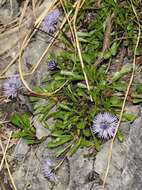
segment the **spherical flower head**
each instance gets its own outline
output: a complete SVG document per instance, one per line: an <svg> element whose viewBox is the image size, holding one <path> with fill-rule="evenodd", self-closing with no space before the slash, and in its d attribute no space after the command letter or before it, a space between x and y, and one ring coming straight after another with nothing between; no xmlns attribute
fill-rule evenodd
<svg viewBox="0 0 142 190"><path fill-rule="evenodd" d="M4 91L4 95L9 98L9 97L14 98L17 96L18 91L21 87L22 84L21 83L20 79L18 77L14 76L11 77L4 82L3 87Z"/></svg>
<svg viewBox="0 0 142 190"><path fill-rule="evenodd" d="M94 120L93 121L93 127L92 125L91 129L93 133L93 134L97 134L99 138L105 139L109 139L109 138L113 137L117 124L117 117L109 113L105 112L104 113L100 113L97 115L96 116Z"/></svg>
<svg viewBox="0 0 142 190"><path fill-rule="evenodd" d="M50 60L48 64L48 70L52 71L52 70L56 69L57 66L55 60Z"/></svg>
<svg viewBox="0 0 142 190"><path fill-rule="evenodd" d="M43 160L42 165L42 172L45 178L47 178L50 182L55 183L57 180L57 178L55 174L52 170L51 168L52 166L51 160L48 158L47 158Z"/></svg>
<svg viewBox="0 0 142 190"><path fill-rule="evenodd" d="M55 24L57 24L60 14L59 9L53 9L55 10L51 10L48 14L43 20L42 24L41 25L41 30L43 30L45 32L49 33L54 32L55 28Z"/></svg>

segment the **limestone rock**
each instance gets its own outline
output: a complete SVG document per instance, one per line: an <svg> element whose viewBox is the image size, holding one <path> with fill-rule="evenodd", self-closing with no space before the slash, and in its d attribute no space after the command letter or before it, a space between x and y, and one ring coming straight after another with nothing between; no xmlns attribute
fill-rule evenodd
<svg viewBox="0 0 142 190"><path fill-rule="evenodd" d="M32 120L33 122L33 124L36 129L36 136L38 139L42 139L44 137L48 136L50 133L48 129L43 126L42 122L39 121L38 117L35 116Z"/></svg>
<svg viewBox="0 0 142 190"><path fill-rule="evenodd" d="M124 168L122 174L121 180L121 184L119 188L119 190L141 190L142 188L142 153L141 155L142 149L142 117L137 118L131 127L130 134L128 139L127 154L124 164Z"/></svg>
<svg viewBox="0 0 142 190"><path fill-rule="evenodd" d="M141 190L142 188L142 164L141 166L142 160L142 153L141 155L142 149L142 145L141 147L142 141L142 117L139 117L139 118L135 120L135 122L131 125L129 134L126 138L126 140L124 143L120 143L116 140L115 140L113 148L113 153L110 167L108 176L105 190ZM103 145L101 151L97 154L95 162L95 167L94 165L95 170L100 176L103 179L104 172L106 171L107 158L109 146L109 141ZM122 126L124 127L125 126L126 128L126 125Z"/></svg>
<svg viewBox="0 0 142 190"><path fill-rule="evenodd" d="M69 185L67 189L68 190L87 190L87 188L85 186L86 182L86 178L88 174L92 171L93 165L93 158L85 158L84 155L87 154L87 149L80 149L69 159L70 167L70 180Z"/></svg>
<svg viewBox="0 0 142 190"><path fill-rule="evenodd" d="M16 158L20 157L24 157L27 153L29 150L29 146L27 144L26 140L22 139L20 139L17 144L14 150L12 158L13 157L18 157Z"/></svg>
<svg viewBox="0 0 142 190"><path fill-rule="evenodd" d="M122 170L123 170L123 164L125 157L126 144L124 143L120 143L117 139L114 143L113 150L113 154L110 167L108 176L106 184L106 190L117 189L117 187L120 183L121 178L120 178ZM110 141L109 141L103 145L101 151L97 154L94 167L95 171L99 174L101 179L103 180L105 171L106 171L108 155L109 145L110 145Z"/></svg>

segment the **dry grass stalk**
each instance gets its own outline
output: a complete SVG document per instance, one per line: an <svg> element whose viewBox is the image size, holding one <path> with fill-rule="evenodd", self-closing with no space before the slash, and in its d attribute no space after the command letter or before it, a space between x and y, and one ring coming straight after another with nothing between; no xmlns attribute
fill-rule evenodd
<svg viewBox="0 0 142 190"><path fill-rule="evenodd" d="M76 25L76 20L78 13L79 10L85 1L79 0L75 11L73 23L74 33L75 33L76 45L78 52L79 57L81 65L85 80L88 91L90 92L90 88L89 83L85 70L85 68L83 60L80 46L77 34ZM90 96L91 101L93 101L93 99L91 95Z"/></svg>
<svg viewBox="0 0 142 190"><path fill-rule="evenodd" d="M9 177L11 181L12 187L13 185L13 190L17 190L16 186L13 179L11 172L9 168L9 165L6 158L6 153L7 149L5 152L3 145L2 144L1 138L0 141L0 146L2 150L3 155L6 166L6 167L8 171ZM8 143L8 145L12 134L12 132L11 131L9 138ZM1 163L2 163L2 162L1 161Z"/></svg>
<svg viewBox="0 0 142 190"><path fill-rule="evenodd" d="M19 65L19 71L20 77L24 85L28 90L30 93L31 91L31 95L35 95L41 97L47 97L52 95L59 91L66 83L66 82L58 89L51 93L45 93L39 94L33 91L28 85L25 80L23 76L22 65L21 61L23 49L24 49L26 44L27 44L27 40L29 43L29 39L27 35L25 39L23 42L22 46L20 47L19 54L19 62L18 67ZM47 47L40 58L35 65L34 69L31 72L32 75L41 63L42 59L44 58L52 44L59 34L60 31L63 27L67 20L65 17L64 20L63 20L61 25L59 29L55 34L53 39L52 39ZM73 10L72 10L68 13L68 17L70 16ZM76 3L75 3L73 7L77 6L76 5ZM41 14L41 18L43 19L44 18ZM40 22L40 19L37 20ZM53 4L52 5L53 7ZM49 12L49 9L48 10ZM38 24L37 25L38 27Z"/></svg>

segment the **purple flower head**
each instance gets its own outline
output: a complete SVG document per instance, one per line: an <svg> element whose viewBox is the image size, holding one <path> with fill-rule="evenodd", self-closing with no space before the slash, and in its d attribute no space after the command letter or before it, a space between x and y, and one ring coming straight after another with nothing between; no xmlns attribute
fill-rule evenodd
<svg viewBox="0 0 142 190"><path fill-rule="evenodd" d="M113 137L115 130L115 129L117 125L117 117L109 113L105 112L104 113L100 113L96 115L95 119L93 121L93 127L92 125L91 129L93 133L93 134L97 134L99 138L107 139Z"/></svg>
<svg viewBox="0 0 142 190"><path fill-rule="evenodd" d="M20 89L22 84L21 83L20 79L18 77L14 76L11 77L5 81L3 87L5 96L9 98L9 97L14 98L17 96L17 93L19 89Z"/></svg>
<svg viewBox="0 0 142 190"><path fill-rule="evenodd" d="M47 178L50 182L54 182L54 184L57 180L57 177L56 177L54 172L52 170L52 164L50 159L49 158L45 158L47 159L43 160L42 167L42 172L45 178Z"/></svg>
<svg viewBox="0 0 142 190"><path fill-rule="evenodd" d="M55 28L55 24L57 24L60 14L59 9L53 9L55 10L51 10L48 14L43 20L42 24L41 25L41 30L43 30L43 31L48 33L53 32L54 32Z"/></svg>
<svg viewBox="0 0 142 190"><path fill-rule="evenodd" d="M50 60L48 64L48 70L52 70L51 71L55 69L56 69L57 65L55 61L56 60Z"/></svg>

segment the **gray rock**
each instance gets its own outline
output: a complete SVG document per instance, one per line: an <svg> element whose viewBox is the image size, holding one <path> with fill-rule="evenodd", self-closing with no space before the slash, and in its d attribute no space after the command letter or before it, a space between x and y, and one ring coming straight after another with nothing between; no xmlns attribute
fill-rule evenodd
<svg viewBox="0 0 142 190"><path fill-rule="evenodd" d="M38 139L42 139L44 137L49 136L50 133L48 129L44 127L44 123L43 125L42 122L41 123L36 115L32 120L33 124L36 129L36 136Z"/></svg>
<svg viewBox="0 0 142 190"><path fill-rule="evenodd" d="M12 157L18 157L16 158L20 157L24 157L27 153L29 150L29 146L27 144L26 140L22 139L20 139L17 144L14 150Z"/></svg>
<svg viewBox="0 0 142 190"><path fill-rule="evenodd" d="M94 182L95 179L98 179L98 185L100 182L99 175L94 172L93 167L94 158L85 157L85 155L88 155L88 149L79 149L76 154L74 154L71 158L67 159L65 159L61 166L55 171L55 174L57 178L57 183L55 184L50 183L44 176L42 170L41 171L42 165L42 161L47 158L51 158L53 166L57 166L62 160L62 158L58 159L54 157L54 151L56 150L48 149L47 150L47 146L48 140L43 143L35 148L35 147L31 149L28 153L26 152L24 159L19 160L15 160L18 162L14 168L13 177L15 184L18 189L19 190L27 189L28 190L52 190L50 189L57 190L88 190L92 187L94 187L97 185Z"/></svg>
<svg viewBox="0 0 142 190"><path fill-rule="evenodd" d="M140 113L140 106L138 105L127 105L125 108L125 112L128 114L132 114L138 116Z"/></svg>
<svg viewBox="0 0 142 190"><path fill-rule="evenodd" d="M85 158L84 155L88 154L88 150L86 149L80 149L69 159L70 169L70 180L69 185L67 189L68 190L87 190L87 189L89 185L87 183L86 179L88 174L92 171L93 167L93 158Z"/></svg>
<svg viewBox="0 0 142 190"><path fill-rule="evenodd" d="M52 184L46 179L45 179L41 170L41 164L43 159L50 158L52 161L54 166L56 166L63 160L54 158L54 150L50 149L47 149L48 140L47 140L36 148L34 151L28 153L23 161L16 165L20 168L16 168L13 174L14 179L18 189L22 190L26 187L30 190L38 190L36 189L45 190L51 189L56 190L102 190L102 182L104 174L106 170L107 160L108 156L108 152L110 141L109 141L102 145L101 151L97 154L94 162L94 157L87 157L84 155L88 155L88 149L80 149L71 157L65 160L58 170L55 171L58 180L57 184ZM141 167L142 157L141 153L142 151L142 117L140 117L132 124L130 128L130 133L128 129L130 124L126 123L122 123L121 126L126 133L125 142L121 143L116 139L114 143L113 149L113 153L109 172L106 184L105 190L142 190L142 165Z"/></svg>
<svg viewBox="0 0 142 190"><path fill-rule="evenodd" d="M18 190L24 190L22 189L31 190L52 190L50 189L59 190L57 189L66 190L66 188L68 184L69 179L68 170L68 162L65 160L61 167L56 171L55 170L55 174L58 180L56 185L51 183L44 177L42 169L42 164L44 159L49 158L52 160L52 165L54 166L58 165L61 161L61 159L56 159L54 156L54 150L48 149L47 150L47 146L48 140L36 147L32 147L30 151L24 155L24 159L16 159L15 162L17 162L15 168L13 168L14 171L12 175L16 186Z"/></svg>
<svg viewBox="0 0 142 190"><path fill-rule="evenodd" d="M116 190L117 188L117 187L120 183L120 178L123 167L123 164L125 157L126 144L124 143L120 143L117 139L114 143L113 150L113 154L110 167L109 172L106 183L106 188L107 190L111 190L115 188ZM106 171L108 155L108 152L110 144L111 141L109 141L103 145L101 151L97 154L94 166L95 171L99 174L101 179L103 180L105 171Z"/></svg>
<svg viewBox="0 0 142 190"><path fill-rule="evenodd" d="M124 168L122 174L121 180L121 184L119 188L119 190L141 190L142 188L142 153L141 155L142 149L142 117L139 117L134 123L131 127L130 134L128 139L127 154L124 164Z"/></svg>
<svg viewBox="0 0 142 190"><path fill-rule="evenodd" d="M41 165L42 155L44 152L45 147L43 143L41 148L41 145L33 148L27 153L26 154L24 160L18 160L18 162L16 165L16 167L13 173L13 178L16 186L18 190L24 190L22 189L31 190L39 190L37 189L44 190L49 190L51 189L51 185L44 177L41 170Z"/></svg>
<svg viewBox="0 0 142 190"><path fill-rule="evenodd" d="M130 63L129 59L126 57L124 57L123 64L123 65L128 64Z"/></svg>
<svg viewBox="0 0 142 190"><path fill-rule="evenodd" d="M114 142L112 158L109 171L107 180L105 190L141 190L142 188L142 157L142 145L141 147L142 141L142 117L140 117L130 126L130 130L129 135L127 130L125 130L125 128L129 126L124 124L127 124L125 123L124 123L122 128L124 127L124 131L127 131L126 141L123 143L121 143L116 140ZM109 146L110 142L106 142L102 147L101 151L97 154L94 167L95 171L98 173L102 180L106 170L108 155Z"/></svg>

